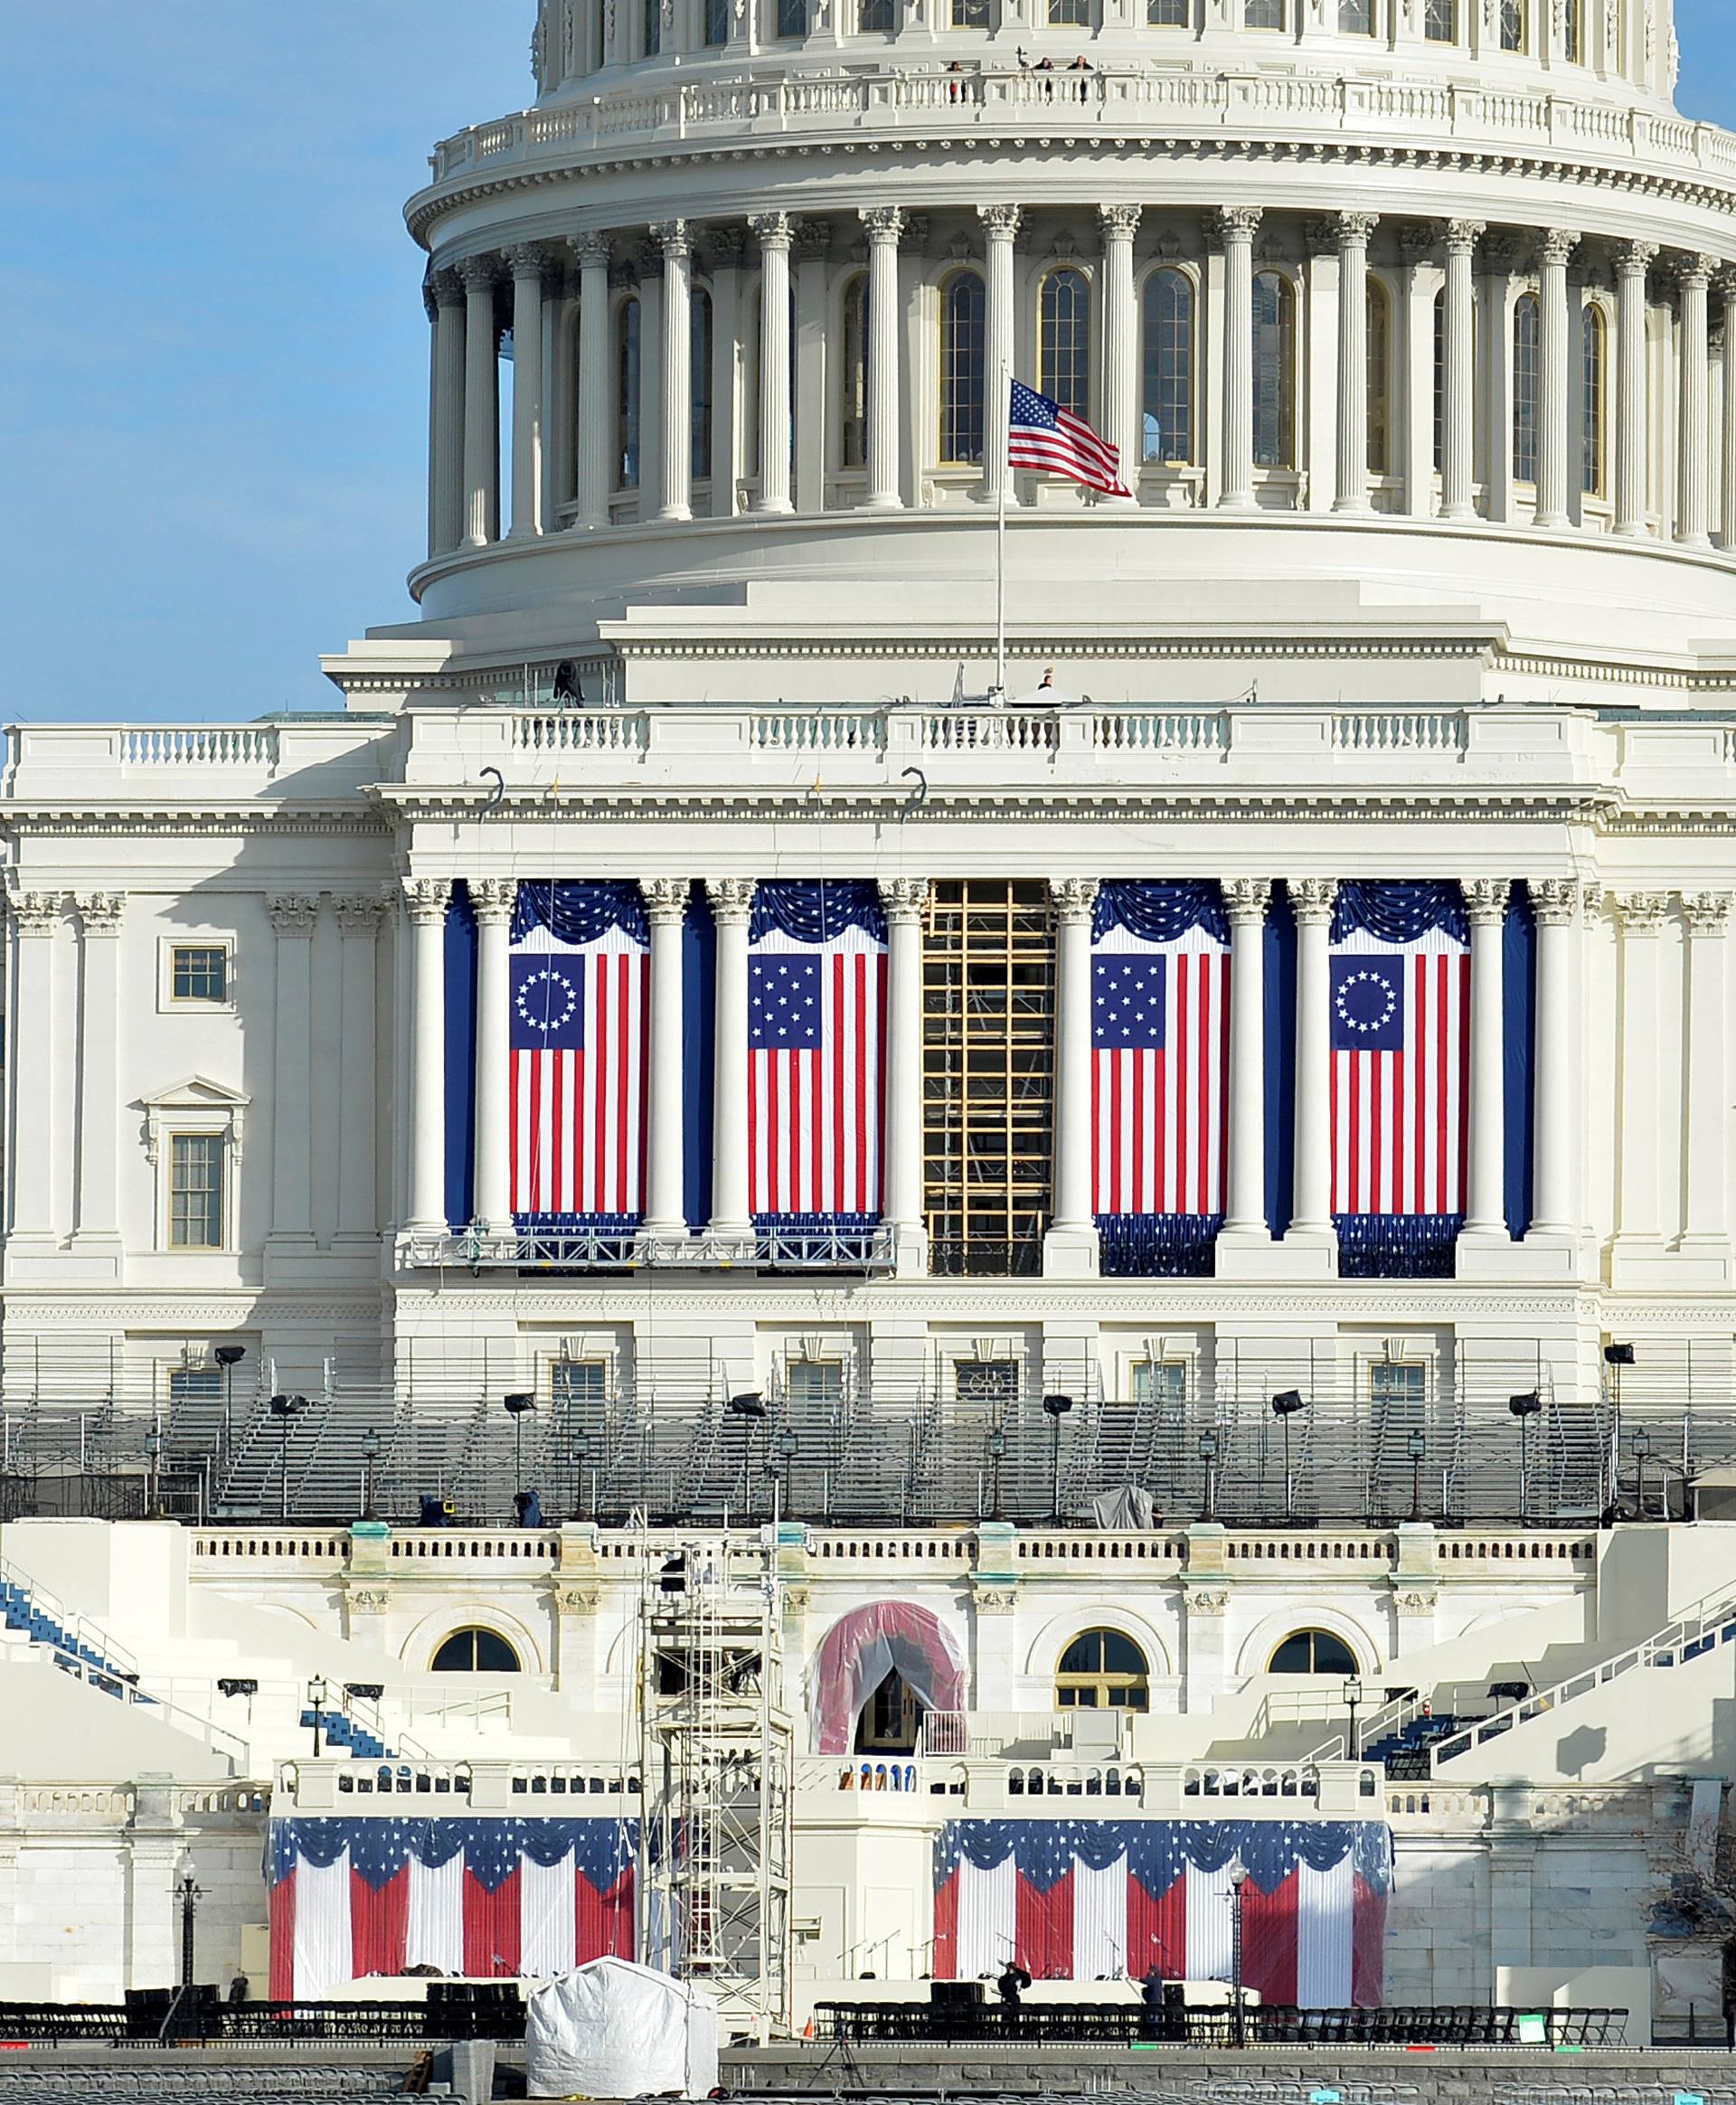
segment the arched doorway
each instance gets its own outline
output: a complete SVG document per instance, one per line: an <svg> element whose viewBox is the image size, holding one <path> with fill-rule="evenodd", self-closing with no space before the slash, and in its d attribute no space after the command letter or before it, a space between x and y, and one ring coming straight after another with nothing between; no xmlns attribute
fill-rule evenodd
<svg viewBox="0 0 1736 2105"><path fill-rule="evenodd" d="M911 1747L924 1712L961 1710L965 1704L966 1669L955 1639L931 1611L910 1602L882 1600L851 1612L833 1626L821 1644L810 1676L810 1707L816 1751L827 1755L854 1752L864 1725L876 1750L895 1751L892 1741L908 1726ZM887 1728L888 1738L877 1737L876 1726Z"/></svg>

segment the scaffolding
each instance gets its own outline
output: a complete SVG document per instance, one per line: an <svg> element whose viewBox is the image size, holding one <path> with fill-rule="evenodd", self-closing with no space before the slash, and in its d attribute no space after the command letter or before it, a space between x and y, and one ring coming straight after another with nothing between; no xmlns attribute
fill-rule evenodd
<svg viewBox="0 0 1736 2105"><path fill-rule="evenodd" d="M772 1540L737 1536L722 1543L663 1539L663 1548L646 1547L640 1623L641 1753L645 1802L640 1840L641 1949L646 1963L703 1984L718 1998L724 2034L764 2043L790 2030L791 1971L789 1945L793 1726L783 1699L781 1617Z"/></svg>

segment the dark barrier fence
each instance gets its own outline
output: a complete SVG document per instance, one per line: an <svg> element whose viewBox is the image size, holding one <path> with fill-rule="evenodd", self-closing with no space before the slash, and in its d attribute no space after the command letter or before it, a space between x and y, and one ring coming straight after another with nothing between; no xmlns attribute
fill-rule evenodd
<svg viewBox="0 0 1736 2105"><path fill-rule="evenodd" d="M1196 2046L1266 2045L1600 2046L1623 2044L1626 2009L1582 2008L1536 2011L1517 2007L1466 2006L1312 2008L1269 2004L1248 2006L1242 2013L1241 2041L1236 2038L1235 2013L1226 2006L1148 2012L1139 2005L1003 2004L987 2002L873 2004L818 2003L815 2010L815 2036L833 2044L921 2045L1005 2044L1021 2047L1178 2045Z"/></svg>
<svg viewBox="0 0 1736 2105"><path fill-rule="evenodd" d="M524 2037L524 2011L514 1986L473 1987L457 1983L425 2001L362 2002L224 2002L195 1991L179 1998L174 1990L131 1994L124 2006L0 2003L0 2045L100 2043L134 2045L232 2043L264 2046L307 2041L361 2043L430 2043L468 2038L514 2040Z"/></svg>

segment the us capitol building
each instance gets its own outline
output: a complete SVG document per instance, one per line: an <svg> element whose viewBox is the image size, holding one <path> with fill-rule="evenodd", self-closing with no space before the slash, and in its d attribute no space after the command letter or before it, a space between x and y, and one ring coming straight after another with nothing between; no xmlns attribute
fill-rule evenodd
<svg viewBox="0 0 1736 2105"><path fill-rule="evenodd" d="M638 1923L774 2034L844 1979L983 1972L1015 1942L1050 1976L1224 1970L1216 1914L1142 1930L1137 1874L1079 1859L1063 1932L973 1830L1067 1820L1339 1822L1344 1874L1268 2000L1618 2002L1665 2025L1717 2007L1735 1609L1723 1515L1734 1513L1731 913L1736 865L1736 138L1677 116L1671 0L541 0L532 107L443 140L409 210L430 327L428 550L410 578L420 616L324 658L334 709L215 725L23 723L7 746L1 1694L34 1719L0 1779L0 1994L98 1995L168 1977L175 1880L198 1873L201 1978L239 1965L287 1996L371 1970L525 1971L561 1956L567 1917L416 1949L333 1928L329 1823L395 1811L627 1816L670 1747L766 1749L747 1825L695 1798L656 1816L724 1822L703 1896L642 1855ZM1008 465L1008 380L1032 386L1118 448L1127 498Z"/></svg>

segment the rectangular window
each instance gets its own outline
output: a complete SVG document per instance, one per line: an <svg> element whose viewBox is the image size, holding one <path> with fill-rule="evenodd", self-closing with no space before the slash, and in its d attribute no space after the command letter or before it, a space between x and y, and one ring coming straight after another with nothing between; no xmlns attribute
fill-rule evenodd
<svg viewBox="0 0 1736 2105"><path fill-rule="evenodd" d="M175 1406L199 1400L221 1399L224 1392L223 1370L217 1365L175 1368L169 1372L168 1388L171 1404Z"/></svg>
<svg viewBox="0 0 1736 2105"><path fill-rule="evenodd" d="M718 48L728 42L730 12L729 0L705 0L704 21L704 34L707 46Z"/></svg>
<svg viewBox="0 0 1736 2105"><path fill-rule="evenodd" d="M224 1139L219 1135L175 1135L171 1137L169 1240L172 1248L215 1250L223 1247Z"/></svg>
<svg viewBox="0 0 1736 2105"><path fill-rule="evenodd" d="M1583 0L1566 0L1563 35L1564 56L1569 62L1577 63L1581 62L1583 43Z"/></svg>
<svg viewBox="0 0 1736 2105"><path fill-rule="evenodd" d="M1187 1366L1184 1361L1146 1361L1136 1362L1132 1369L1133 1400L1137 1405L1156 1410L1161 1416L1179 1414L1186 1402Z"/></svg>
<svg viewBox="0 0 1736 2105"><path fill-rule="evenodd" d="M661 0L643 0L643 26L644 55L647 57L657 55L660 48Z"/></svg>
<svg viewBox="0 0 1736 2105"><path fill-rule="evenodd" d="M1458 41L1457 0L1426 0L1423 33L1428 41L1450 43Z"/></svg>
<svg viewBox="0 0 1736 2105"><path fill-rule="evenodd" d="M1147 0L1147 22L1149 26L1185 28L1191 27L1190 12L1192 0Z"/></svg>
<svg viewBox="0 0 1736 2105"><path fill-rule="evenodd" d="M177 945L173 948L171 965L171 996L175 1002L222 1004L227 1002L227 950L221 945Z"/></svg>
<svg viewBox="0 0 1736 2105"><path fill-rule="evenodd" d="M896 27L893 0L861 0L858 11L858 31L863 33L892 33Z"/></svg>
<svg viewBox="0 0 1736 2105"><path fill-rule="evenodd" d="M1426 1397L1426 1367L1420 1362L1380 1363L1371 1368L1371 1401L1377 1411L1389 1411L1414 1415L1420 1411Z"/></svg>
<svg viewBox="0 0 1736 2105"><path fill-rule="evenodd" d="M1339 0L1339 31L1344 34L1373 35L1375 32L1374 0Z"/></svg>
<svg viewBox="0 0 1736 2105"><path fill-rule="evenodd" d="M559 1361L553 1365L552 1382L552 1399L557 1406L580 1407L591 1404L599 1408L607 1402L608 1362L599 1359L581 1361Z"/></svg>
<svg viewBox="0 0 1736 2105"><path fill-rule="evenodd" d="M992 10L993 0L950 0L950 24L956 29L987 30L993 27Z"/></svg>
<svg viewBox="0 0 1736 2105"><path fill-rule="evenodd" d="M786 1387L790 1411L818 1416L839 1410L844 1401L844 1364L840 1361L800 1361L791 1364L786 1371Z"/></svg>
<svg viewBox="0 0 1736 2105"><path fill-rule="evenodd" d="M807 33L807 0L778 0L777 16L778 20L777 35L782 39L802 38Z"/></svg>
<svg viewBox="0 0 1736 2105"><path fill-rule="evenodd" d="M1525 32L1524 11L1526 0L1499 0L1500 49L1512 52L1523 52L1525 48Z"/></svg>
<svg viewBox="0 0 1736 2105"><path fill-rule="evenodd" d="M1047 20L1051 26L1090 27L1090 0L1048 0Z"/></svg>
<svg viewBox="0 0 1736 2105"><path fill-rule="evenodd" d="M1286 26L1286 0L1244 0L1244 26L1250 29L1283 31Z"/></svg>
<svg viewBox="0 0 1736 2105"><path fill-rule="evenodd" d="M962 1360L954 1363L955 1398L958 1402L1004 1407L1016 1403L1018 1395L1018 1362L1011 1359Z"/></svg>

